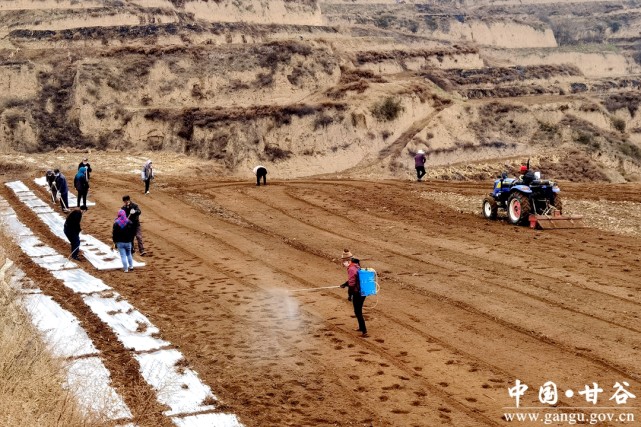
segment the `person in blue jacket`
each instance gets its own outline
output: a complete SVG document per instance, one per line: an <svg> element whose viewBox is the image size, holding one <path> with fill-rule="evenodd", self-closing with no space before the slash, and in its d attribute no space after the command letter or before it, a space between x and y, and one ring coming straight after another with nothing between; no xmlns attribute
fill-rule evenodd
<svg viewBox="0 0 641 427"><path fill-rule="evenodd" d="M81 167L78 171L74 178L74 186L78 193L77 202L77 207L81 207L81 201L83 201L82 204L86 209L87 203L87 197L89 189L89 173L87 167Z"/></svg>

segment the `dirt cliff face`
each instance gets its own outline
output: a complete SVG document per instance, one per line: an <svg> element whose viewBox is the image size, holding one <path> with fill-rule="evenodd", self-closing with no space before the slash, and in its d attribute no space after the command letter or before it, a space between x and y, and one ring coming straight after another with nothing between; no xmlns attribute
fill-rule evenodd
<svg viewBox="0 0 641 427"><path fill-rule="evenodd" d="M140 151L170 150L212 160L231 174L247 174L256 162L268 163L276 176L299 176L338 172L371 177L410 176L413 154L421 147L429 154L429 173L444 177L479 178L493 164L497 170L529 156L535 164L582 163L591 171L582 178L606 177L614 181L638 180L641 162L641 119L637 108L640 80L641 42L636 31L641 21L641 3L557 2L419 2L213 1L59 1L11 0L0 4L0 144L4 150L47 151L62 147ZM477 167L453 175L449 172L460 161Z"/></svg>

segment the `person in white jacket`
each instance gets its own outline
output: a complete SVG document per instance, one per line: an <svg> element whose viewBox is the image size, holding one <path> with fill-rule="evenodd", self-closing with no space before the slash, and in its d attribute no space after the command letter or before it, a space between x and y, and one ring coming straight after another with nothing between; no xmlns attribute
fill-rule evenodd
<svg viewBox="0 0 641 427"><path fill-rule="evenodd" d="M151 160L147 160L143 168L141 175L141 177L145 183L145 194L149 194L149 189L151 180L154 179L153 164Z"/></svg>

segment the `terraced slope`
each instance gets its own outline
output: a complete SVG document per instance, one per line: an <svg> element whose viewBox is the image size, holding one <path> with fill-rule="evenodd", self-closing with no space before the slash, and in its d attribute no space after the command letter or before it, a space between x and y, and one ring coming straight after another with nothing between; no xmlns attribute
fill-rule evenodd
<svg viewBox="0 0 641 427"><path fill-rule="evenodd" d="M276 2L128 1L98 1L88 2L17 0L3 3L0 9L0 88L0 147L22 151L39 151L68 146L98 149L173 151L211 160L231 174L248 176L256 162L267 163L277 176L299 176L346 171L363 175L405 177L414 152L421 147L432 154L430 165L437 176L446 176L447 167L458 162L493 162L497 170L509 159L531 157L536 165L590 158L590 176L616 181L634 181L641 175L641 119L637 111L641 51L637 32L641 7L638 1L612 2L441 2ZM381 156L393 148L393 156Z"/></svg>

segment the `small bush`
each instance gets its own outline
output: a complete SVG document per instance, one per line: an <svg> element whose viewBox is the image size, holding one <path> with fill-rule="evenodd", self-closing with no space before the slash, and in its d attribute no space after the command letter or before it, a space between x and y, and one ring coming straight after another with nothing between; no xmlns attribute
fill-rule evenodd
<svg viewBox="0 0 641 427"><path fill-rule="evenodd" d="M391 15L384 15L376 18L374 23L377 27L385 29L389 27L390 27L391 23L395 21L395 17Z"/></svg>
<svg viewBox="0 0 641 427"><path fill-rule="evenodd" d="M539 129L543 132L551 134L556 134L559 130L559 126L556 124L549 123L543 122L539 122Z"/></svg>
<svg viewBox="0 0 641 427"><path fill-rule="evenodd" d="M284 160L289 158L293 154L288 150L284 150L279 147L270 145L266 145L264 151L265 154L269 160L273 162L279 160Z"/></svg>
<svg viewBox="0 0 641 427"><path fill-rule="evenodd" d="M256 78L256 79L254 83L255 86L260 88L261 87L271 86L273 83L273 74L261 73L259 73Z"/></svg>
<svg viewBox="0 0 641 427"><path fill-rule="evenodd" d="M315 132L319 127L325 128L334 122L334 118L330 116L325 114L321 114L320 116L317 116L314 122L314 128Z"/></svg>
<svg viewBox="0 0 641 427"><path fill-rule="evenodd" d="M624 120L620 118L616 117L615 117L613 118L612 119L612 124L615 129L622 133L624 133L626 128L626 124Z"/></svg>
<svg viewBox="0 0 641 427"><path fill-rule="evenodd" d="M594 134L586 132L580 131L576 137L575 141L580 144L587 146L590 151L594 151L598 150L601 146L599 142L595 140Z"/></svg>
<svg viewBox="0 0 641 427"><path fill-rule="evenodd" d="M624 154L636 160L641 160L641 149L637 146L633 144L628 142L624 142L619 145L619 150Z"/></svg>
<svg viewBox="0 0 641 427"><path fill-rule="evenodd" d="M396 119L404 109L401 104L401 100L388 97L383 101L379 104L374 105L371 110L372 113L375 118L380 121L391 121Z"/></svg>

